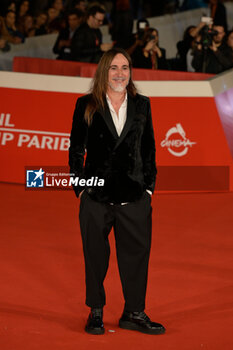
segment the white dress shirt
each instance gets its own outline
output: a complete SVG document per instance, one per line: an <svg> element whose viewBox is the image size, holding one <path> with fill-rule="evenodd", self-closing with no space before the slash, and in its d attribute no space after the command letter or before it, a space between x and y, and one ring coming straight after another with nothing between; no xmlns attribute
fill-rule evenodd
<svg viewBox="0 0 233 350"><path fill-rule="evenodd" d="M125 124L127 116L127 92L125 95L125 98L119 110L118 115L117 114L113 107L108 95L106 95L106 97L110 112L116 129L116 130L119 137L121 133Z"/></svg>

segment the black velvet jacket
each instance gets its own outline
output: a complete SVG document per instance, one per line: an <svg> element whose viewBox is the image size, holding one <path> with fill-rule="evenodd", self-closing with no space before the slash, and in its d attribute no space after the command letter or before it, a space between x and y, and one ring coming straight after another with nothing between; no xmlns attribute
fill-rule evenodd
<svg viewBox="0 0 233 350"><path fill-rule="evenodd" d="M92 123L89 127L84 119L84 112L90 95L86 95L78 99L74 113L72 129L70 138L69 161L70 169L77 177L88 179L94 176L105 181L104 186L97 186L87 187L86 189L91 198L100 202L118 203L135 201L139 199L146 189L154 191L156 175L155 154L155 145L149 98L138 94L133 99L128 93L127 116L125 125L120 136L117 133L107 103L104 111L95 112ZM81 186L73 186L77 196L85 188ZM86 152L85 167L84 164L84 156Z"/></svg>

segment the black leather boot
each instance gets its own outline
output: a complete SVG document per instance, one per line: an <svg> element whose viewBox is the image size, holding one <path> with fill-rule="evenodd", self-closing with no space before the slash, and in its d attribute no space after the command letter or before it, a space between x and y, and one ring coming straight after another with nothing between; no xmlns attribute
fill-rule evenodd
<svg viewBox="0 0 233 350"><path fill-rule="evenodd" d="M100 334L104 334L105 331L103 321L103 309L101 308L92 308L91 311L89 315L85 329L85 330L87 333L96 335Z"/></svg>
<svg viewBox="0 0 233 350"><path fill-rule="evenodd" d="M135 330L143 333L150 334L161 334L165 333L165 329L161 324L153 322L150 319L145 313L144 311L140 312L132 312L124 311L122 316L120 320L119 321L119 327L124 329L131 330Z"/></svg>

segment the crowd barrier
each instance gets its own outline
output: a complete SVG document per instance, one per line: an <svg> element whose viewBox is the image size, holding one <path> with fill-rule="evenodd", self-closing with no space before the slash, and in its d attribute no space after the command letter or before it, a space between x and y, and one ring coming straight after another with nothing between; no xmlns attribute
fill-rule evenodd
<svg viewBox="0 0 233 350"><path fill-rule="evenodd" d="M60 75L71 76L92 77L94 76L97 66L96 64L85 63L81 62L76 62L56 60L22 57L14 57L13 70L15 72L32 73L43 74ZM139 69L133 69L133 79L136 80L204 80L209 78L213 76L213 74L194 73L188 72L182 72L161 70Z"/></svg>
<svg viewBox="0 0 233 350"><path fill-rule="evenodd" d="M233 191L233 129L232 125L233 115L233 70L207 81L176 81L172 82L164 81L151 81L137 82L137 87L141 93L150 96L156 140L158 173L157 191ZM25 183L25 167L35 167L39 169L44 166L67 166L68 158L69 136L76 99L87 91L91 82L90 78L57 76L6 72L0 72L0 92L1 96L0 117L0 158L1 166L0 181L18 183Z"/></svg>
<svg viewBox="0 0 233 350"><path fill-rule="evenodd" d="M56 57L52 50L58 34L49 34L47 35L39 36L28 38L26 39L25 43L16 45L10 43L10 51L6 52L2 52L0 49L0 70L7 71L12 71L13 67L13 60L15 56L37 57L44 58L55 59Z"/></svg>
<svg viewBox="0 0 233 350"><path fill-rule="evenodd" d="M177 53L176 43L182 39L184 31L189 25L198 25L202 16L206 9L201 8L195 10L187 11L165 16L149 18L150 27L156 27L159 31L159 40L160 46L166 49L167 58L175 58ZM16 56L48 58L54 58L57 56L53 54L52 50L58 34L43 35L45 36L27 38L25 44L15 45L10 45L12 49L8 52L4 52L0 51L0 70L12 71L13 58ZM227 17L229 29L233 27L233 2L228 2L223 4L225 4L227 11ZM103 42L107 42L111 41L107 26L102 26L101 30L103 34ZM134 23L134 31L136 31L136 20Z"/></svg>
<svg viewBox="0 0 233 350"><path fill-rule="evenodd" d="M76 76L86 76L82 72L82 68L86 66L91 67L95 72L97 65L93 64L81 62L77 62L57 60L47 59L36 58L22 57L15 57L13 63L13 71L16 72L30 73L43 74L55 75Z"/></svg>

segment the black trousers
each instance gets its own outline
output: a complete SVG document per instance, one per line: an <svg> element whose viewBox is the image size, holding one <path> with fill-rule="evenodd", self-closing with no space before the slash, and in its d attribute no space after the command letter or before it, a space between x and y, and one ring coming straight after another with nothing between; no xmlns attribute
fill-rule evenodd
<svg viewBox="0 0 233 350"><path fill-rule="evenodd" d="M118 264L125 302L125 310L130 311L143 311L145 307L145 301L149 260L151 241L151 197L146 191L140 200L124 205L115 205L99 203L91 199L85 190L81 196L80 211L79 215L85 262L86 286L86 304L92 308L102 308L106 303L105 292L103 284L107 271L109 263L110 249L108 238L109 234L113 226L115 237Z"/></svg>

